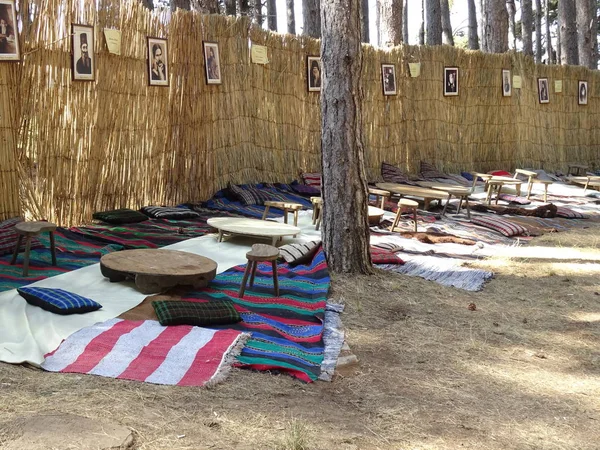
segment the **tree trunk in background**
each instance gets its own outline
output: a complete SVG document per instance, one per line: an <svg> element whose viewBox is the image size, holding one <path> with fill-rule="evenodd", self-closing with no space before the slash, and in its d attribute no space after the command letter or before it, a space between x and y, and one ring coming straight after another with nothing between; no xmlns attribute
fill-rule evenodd
<svg viewBox="0 0 600 450"><path fill-rule="evenodd" d="M262 9L262 0L253 0L253 16L256 23L261 27L263 26L264 21L264 17Z"/></svg>
<svg viewBox="0 0 600 450"><path fill-rule="evenodd" d="M556 61L554 57L554 53L552 47L551 35L550 31L549 8L549 0L545 0L545 20L546 40L546 44L547 58L548 64L556 64ZM536 29L536 63L542 63L541 32L541 25L539 34ZM541 0L536 0L536 28L538 27L538 19L541 24Z"/></svg>
<svg viewBox="0 0 600 450"><path fill-rule="evenodd" d="M273 31L277 31L277 15L276 0L267 0L267 14L268 18L267 18L269 30Z"/></svg>
<svg viewBox="0 0 600 450"><path fill-rule="evenodd" d="M143 6L147 7L149 10L153 10L154 8L153 0L142 0L142 2Z"/></svg>
<svg viewBox="0 0 600 450"><path fill-rule="evenodd" d="M219 14L219 0L191 0L191 6L194 11L197 11L203 14Z"/></svg>
<svg viewBox="0 0 600 450"><path fill-rule="evenodd" d="M403 42L408 45L409 43L409 39L408 18L408 0L404 0L403 9L403 17L402 24L403 22L402 30Z"/></svg>
<svg viewBox="0 0 600 450"><path fill-rule="evenodd" d="M321 38L321 32L320 0L303 0L303 11L304 25L303 34L316 38Z"/></svg>
<svg viewBox="0 0 600 450"><path fill-rule="evenodd" d="M186 10L190 10L191 8L190 0L171 0L171 10L174 11L178 8Z"/></svg>
<svg viewBox="0 0 600 450"><path fill-rule="evenodd" d="M592 31L591 38L591 51L592 69L596 70L598 67L598 33ZM598 0L590 0L590 7L592 18L592 23L591 30L598 30Z"/></svg>
<svg viewBox="0 0 600 450"><path fill-rule="evenodd" d="M425 0L426 8L426 45L442 45L442 24L441 15L440 0Z"/></svg>
<svg viewBox="0 0 600 450"><path fill-rule="evenodd" d="M486 29L486 22L487 18L486 14L487 8L487 4L486 0L479 0L479 13L480 11L479 20L479 25L480 47L483 52L488 52L488 47Z"/></svg>
<svg viewBox="0 0 600 450"><path fill-rule="evenodd" d="M287 32L290 34L296 34L295 14L294 7L294 0L286 0L286 4L287 26Z"/></svg>
<svg viewBox="0 0 600 450"><path fill-rule="evenodd" d="M506 0L506 6L507 10L509 19L509 41L513 50L516 50L516 40L517 42L516 33L516 24L515 20L516 12L516 8L514 0Z"/></svg>
<svg viewBox="0 0 600 450"><path fill-rule="evenodd" d="M362 42L368 43L370 42L369 19L369 0L361 0L361 28Z"/></svg>
<svg viewBox="0 0 600 450"><path fill-rule="evenodd" d="M533 17L532 0L521 0L521 15L522 31L523 53L527 56L533 56L533 41L532 37L533 29ZM537 32L537 25L536 27L536 34Z"/></svg>
<svg viewBox="0 0 600 450"><path fill-rule="evenodd" d="M393 46L401 44L403 40L402 37L403 10L402 0L378 0L377 4L379 20L379 28L380 37L379 42L381 46Z"/></svg>
<svg viewBox="0 0 600 450"><path fill-rule="evenodd" d="M575 65L579 64L578 49L578 41L577 34L576 17L575 0L560 0L558 3L558 11L561 46L561 62L570 65Z"/></svg>
<svg viewBox="0 0 600 450"><path fill-rule="evenodd" d="M561 39L561 32L560 27L557 27L557 45L556 43L557 49L557 54L556 63L560 65L563 64L562 48Z"/></svg>
<svg viewBox="0 0 600 450"><path fill-rule="evenodd" d="M443 43L449 45L454 46L453 32L450 17L450 10L448 0L440 0L441 21L443 37Z"/></svg>
<svg viewBox="0 0 600 450"><path fill-rule="evenodd" d="M472 50L479 50L479 39L477 27L477 16L476 9L475 0L467 0L468 4L468 48Z"/></svg>
<svg viewBox="0 0 600 450"><path fill-rule="evenodd" d="M369 230L367 212L368 191L364 166L364 148L362 132L362 90L361 85L362 61L360 11L361 0L323 1L321 51L323 75L321 96L322 134L321 140L322 156L322 191L323 201L322 240L329 267L333 273L357 273L368 274L373 272L369 254Z"/></svg>
<svg viewBox="0 0 600 450"><path fill-rule="evenodd" d="M239 0L239 8L240 15L245 16L250 16L250 7L249 0Z"/></svg>
<svg viewBox="0 0 600 450"><path fill-rule="evenodd" d="M421 0L421 26L419 32L419 45L425 45L425 0Z"/></svg>
<svg viewBox="0 0 600 450"><path fill-rule="evenodd" d="M225 0L225 14L227 15L231 15L235 16L237 13L236 0Z"/></svg>
<svg viewBox="0 0 600 450"><path fill-rule="evenodd" d="M576 5L576 20L577 26L578 48L579 61L580 65L593 69L592 62L592 27L592 17L591 4L590 0L577 0Z"/></svg>
<svg viewBox="0 0 600 450"><path fill-rule="evenodd" d="M485 5L487 6L485 24L486 30L485 34L486 36L485 40L487 44L487 51L491 53L505 53L508 49L508 14L504 0L487 0Z"/></svg>

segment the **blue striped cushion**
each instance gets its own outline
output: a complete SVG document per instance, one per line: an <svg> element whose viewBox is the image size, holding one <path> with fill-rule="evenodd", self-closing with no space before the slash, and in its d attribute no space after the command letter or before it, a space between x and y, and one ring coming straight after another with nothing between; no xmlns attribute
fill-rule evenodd
<svg viewBox="0 0 600 450"><path fill-rule="evenodd" d="M64 315L89 312L100 309L102 305L88 298L60 289L50 288L26 287L22 287L17 289L19 293L28 303L54 313Z"/></svg>

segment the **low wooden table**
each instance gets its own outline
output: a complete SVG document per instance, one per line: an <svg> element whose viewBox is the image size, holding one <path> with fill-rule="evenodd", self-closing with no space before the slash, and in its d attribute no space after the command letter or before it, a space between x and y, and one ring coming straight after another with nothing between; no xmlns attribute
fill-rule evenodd
<svg viewBox="0 0 600 450"><path fill-rule="evenodd" d="M196 254L180 251L161 249L140 249L119 251L102 256L100 263L101 273L112 282L123 281L130 279L135 280L136 287L144 294L158 293L172 287L182 285L186 286L190 285L196 288L204 287L216 276L217 263L213 260Z"/></svg>
<svg viewBox="0 0 600 450"><path fill-rule="evenodd" d="M431 200L436 199L442 200L447 198L447 193L443 191L430 188L394 183L377 183L376 186L381 189L388 191L394 194L398 194L401 197L405 196L423 198L424 200L424 209L427 209Z"/></svg>
<svg viewBox="0 0 600 450"><path fill-rule="evenodd" d="M589 166L585 165L571 164L568 167L568 175L573 175L577 176L581 175L581 172L585 173Z"/></svg>
<svg viewBox="0 0 600 450"><path fill-rule="evenodd" d="M434 189L438 189L446 192L448 196L441 215L443 216L446 214L447 208L453 196L458 199L459 199L459 203L456 214L459 214L462 206L463 201L465 202L467 214L468 219L470 220L470 208L468 198L473 192L473 188L470 188L458 186L432 185L431 187Z"/></svg>
<svg viewBox="0 0 600 450"><path fill-rule="evenodd" d="M298 211L302 210L303 206L302 204L296 203L277 201L265 201L264 206L266 207L261 220L266 220L270 207L281 209L284 211L284 223L287 224L288 222L288 213L292 211L294 218L294 226L297 226L298 220Z"/></svg>
<svg viewBox="0 0 600 450"><path fill-rule="evenodd" d="M23 260L23 277L27 277L28 275L30 251L32 237L36 236L43 232L48 232L50 240L52 263L53 267L57 265L55 248L54 233L57 227L55 224L44 221L35 221L33 222L21 222L16 224L14 228L18 235L17 242L10 265L14 265L16 261L22 241L24 236L26 240L25 253Z"/></svg>
<svg viewBox="0 0 600 450"><path fill-rule="evenodd" d="M217 242L221 242L225 233L232 235L240 235L271 239L273 246L284 236L292 236L301 232L300 228L287 224L283 224L278 222L266 221L248 218L210 218L207 222L209 226L216 228L219 233Z"/></svg>
<svg viewBox="0 0 600 450"><path fill-rule="evenodd" d="M385 204L385 200L390 198L391 194L390 192L386 190L373 188L369 188L368 191L370 195L372 195L376 196L376 199L380 199L380 209L384 209Z"/></svg>

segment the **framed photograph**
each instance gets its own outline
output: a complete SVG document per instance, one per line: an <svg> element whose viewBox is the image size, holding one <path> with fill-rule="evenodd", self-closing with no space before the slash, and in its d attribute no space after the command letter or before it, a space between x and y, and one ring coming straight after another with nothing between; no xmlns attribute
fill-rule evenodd
<svg viewBox="0 0 600 450"><path fill-rule="evenodd" d="M77 24L72 24L72 79L80 81L91 81L95 79L94 31L93 26Z"/></svg>
<svg viewBox="0 0 600 450"><path fill-rule="evenodd" d="M511 71L503 68L502 73L502 95L505 97L510 97L512 94L511 73Z"/></svg>
<svg viewBox="0 0 600 450"><path fill-rule="evenodd" d="M458 96L459 92L458 75L458 67L444 67L444 96Z"/></svg>
<svg viewBox="0 0 600 450"><path fill-rule="evenodd" d="M579 81L578 84L578 104L581 105L587 105L588 103L588 82L586 81Z"/></svg>
<svg viewBox="0 0 600 450"><path fill-rule="evenodd" d="M203 42L205 64L206 80L207 84L222 84L222 78L220 64L220 56L219 52L218 43L214 42Z"/></svg>
<svg viewBox="0 0 600 450"><path fill-rule="evenodd" d="M548 79L546 78L538 78L538 89L539 103L549 103L549 90Z"/></svg>
<svg viewBox="0 0 600 450"><path fill-rule="evenodd" d="M169 86L168 52L167 39L152 37L147 37L148 45L148 81L150 86Z"/></svg>
<svg viewBox="0 0 600 450"><path fill-rule="evenodd" d="M393 95L397 95L396 82L395 69L395 65L391 64L382 64L382 74L383 94L384 96Z"/></svg>
<svg viewBox="0 0 600 450"><path fill-rule="evenodd" d="M20 60L20 48L19 44L17 22L15 6L15 0L0 0L0 61L16 61Z"/></svg>
<svg viewBox="0 0 600 450"><path fill-rule="evenodd" d="M308 86L308 91L313 92L320 92L322 83L321 58L318 56L307 56Z"/></svg>

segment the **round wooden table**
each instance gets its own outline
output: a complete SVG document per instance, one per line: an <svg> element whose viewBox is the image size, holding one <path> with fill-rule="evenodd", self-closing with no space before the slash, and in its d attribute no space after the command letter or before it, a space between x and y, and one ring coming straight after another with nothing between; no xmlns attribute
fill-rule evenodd
<svg viewBox="0 0 600 450"><path fill-rule="evenodd" d="M213 260L196 254L180 251L160 249L140 249L119 251L102 256L100 263L101 273L112 282L134 279L137 288L144 294L158 293L172 287L182 285L186 286L190 285L196 288L204 287L216 276L217 263Z"/></svg>
<svg viewBox="0 0 600 450"><path fill-rule="evenodd" d="M216 228L219 232L218 241L221 242L225 233L232 235L240 235L264 238L270 238L273 246L284 236L292 236L301 232L300 228L287 224L276 222L247 218L210 218L207 222L209 226Z"/></svg>

